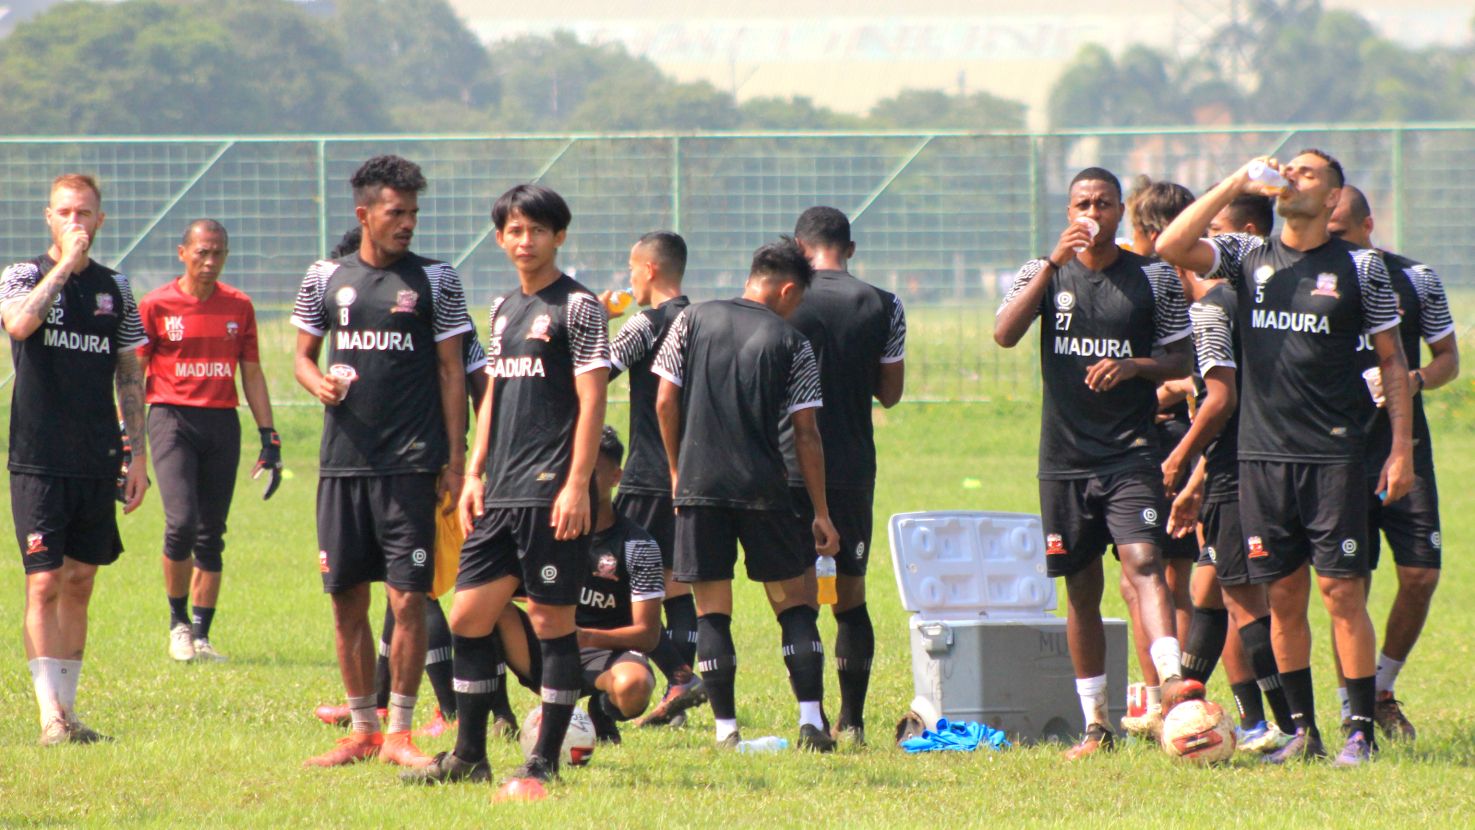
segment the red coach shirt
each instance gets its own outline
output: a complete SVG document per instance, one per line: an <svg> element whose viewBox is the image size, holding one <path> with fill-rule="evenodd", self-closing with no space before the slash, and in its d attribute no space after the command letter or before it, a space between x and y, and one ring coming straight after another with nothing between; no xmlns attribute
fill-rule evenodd
<svg viewBox="0 0 1475 830"><path fill-rule="evenodd" d="M177 279L147 294L140 303L140 314L149 343L139 350L149 359L146 387L147 403L212 408L235 408L238 404L236 377L240 362L259 363L257 333L253 306L248 294L218 281L212 295L203 302L182 291Z"/></svg>

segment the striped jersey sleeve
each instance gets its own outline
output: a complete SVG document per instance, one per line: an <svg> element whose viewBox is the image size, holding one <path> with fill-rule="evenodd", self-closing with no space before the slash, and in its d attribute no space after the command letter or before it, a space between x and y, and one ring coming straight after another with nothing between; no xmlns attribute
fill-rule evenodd
<svg viewBox="0 0 1475 830"><path fill-rule="evenodd" d="M787 404L786 411L791 414L795 411L823 406L818 365L810 342L806 339L801 339L799 348L794 352L787 385Z"/></svg>
<svg viewBox="0 0 1475 830"><path fill-rule="evenodd" d="M1199 370L1203 374L1216 367L1238 369L1234 355L1232 332L1232 323L1226 310L1218 304L1203 302L1192 304L1189 310Z"/></svg>
<svg viewBox="0 0 1475 830"><path fill-rule="evenodd" d="M1044 258L1027 261L1020 269L999 307L996 311L996 315L1013 302L1044 269L1047 263ZM1038 307L1032 310L1031 320L1040 315L1040 308Z"/></svg>
<svg viewBox="0 0 1475 830"><path fill-rule="evenodd" d="M1154 345L1162 345L1174 342L1190 335L1191 330L1187 306L1175 267L1160 261L1151 263L1143 269L1154 294Z"/></svg>
<svg viewBox="0 0 1475 830"><path fill-rule="evenodd" d="M1442 280L1432 268L1426 265L1420 264L1405 269L1405 273L1411 281L1420 300L1421 313L1419 322L1421 335L1426 343L1433 343L1453 333L1455 328Z"/></svg>
<svg viewBox="0 0 1475 830"><path fill-rule="evenodd" d="M19 262L7 267L0 278L0 307L27 297L43 277L38 266L33 262Z"/></svg>
<svg viewBox="0 0 1475 830"><path fill-rule="evenodd" d="M688 308L681 311L672 324L658 352L652 369L653 373L679 387L683 385L685 356L688 340Z"/></svg>
<svg viewBox="0 0 1475 830"><path fill-rule="evenodd" d="M461 280L459 273L448 263L436 262L423 268L431 287L434 316L433 327L436 343L454 336L467 333L472 330Z"/></svg>
<svg viewBox="0 0 1475 830"><path fill-rule="evenodd" d="M139 311L128 278L121 274L114 273L112 277L120 292L122 299L122 310L118 327L114 334L114 346L117 351L126 351L135 349L147 343L148 339L144 331Z"/></svg>
<svg viewBox="0 0 1475 830"><path fill-rule="evenodd" d="M569 295L566 310L566 322L575 375L610 366L610 345L608 335L608 318L602 304L594 295L585 293L574 293Z"/></svg>
<svg viewBox="0 0 1475 830"><path fill-rule="evenodd" d="M1382 256L1374 249L1360 249L1352 252L1359 283L1364 334L1374 334L1396 327L1400 322L1397 299Z"/></svg>
<svg viewBox="0 0 1475 830"><path fill-rule="evenodd" d="M889 324L888 335L880 362L884 364L900 362L905 358L905 341L907 330L905 313L901 299L893 294Z"/></svg>
<svg viewBox="0 0 1475 830"><path fill-rule="evenodd" d="M485 350L481 344L474 324L469 324L468 336L463 338L463 360L466 374L485 369L488 361Z"/></svg>
<svg viewBox="0 0 1475 830"><path fill-rule="evenodd" d="M612 377L647 357L656 346L657 332L647 312L636 315L623 325L611 344Z"/></svg>
<svg viewBox="0 0 1475 830"><path fill-rule="evenodd" d="M630 583L631 599L635 602L664 598L665 594L665 583L660 548L650 536L627 538L624 547L625 564Z"/></svg>
<svg viewBox="0 0 1475 830"><path fill-rule="evenodd" d="M325 336L330 323L326 302L326 290L329 279L339 266L334 261L320 260L309 268L299 289L294 305L291 323L298 328L318 337Z"/></svg>
<svg viewBox="0 0 1475 830"><path fill-rule="evenodd" d="M1248 234L1224 234L1204 239L1213 249L1214 259L1212 267L1205 273L1201 275L1200 279L1226 279L1231 286L1238 286L1243 276L1243 262L1249 253L1264 246L1265 242L1264 238Z"/></svg>

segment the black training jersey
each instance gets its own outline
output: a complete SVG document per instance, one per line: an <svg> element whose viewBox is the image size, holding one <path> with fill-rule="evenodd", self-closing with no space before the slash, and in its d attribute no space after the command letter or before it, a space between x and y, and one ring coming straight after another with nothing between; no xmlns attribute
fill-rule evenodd
<svg viewBox="0 0 1475 830"><path fill-rule="evenodd" d="M470 328L463 338L463 352L462 356L466 374L482 371L486 368L487 360L485 351L480 343L478 334L474 324L469 324Z"/></svg>
<svg viewBox="0 0 1475 830"><path fill-rule="evenodd" d="M492 400L491 442L485 469L488 484L487 505L503 507L550 507L569 475L579 406L575 383L576 375L610 366L607 314L596 296L566 274L535 294L527 295L518 288L495 300L491 307L487 370Z"/></svg>
<svg viewBox="0 0 1475 830"><path fill-rule="evenodd" d="M593 533L589 556L589 570L585 577L576 614L576 625L580 628L606 630L628 626L633 623L632 603L649 600L661 600L664 596L664 576L660 549L654 539L642 527L616 513L615 523L607 529Z"/></svg>
<svg viewBox="0 0 1475 830"><path fill-rule="evenodd" d="M629 451L619 489L625 493L669 496L671 492L669 465L655 410L655 402L660 380L652 371L656 356L676 316L691 303L686 296L677 296L658 307L642 311L622 326L611 345L612 377L628 370L630 387Z"/></svg>
<svg viewBox="0 0 1475 830"><path fill-rule="evenodd" d="M1362 461L1366 433L1366 389L1356 348L1360 336L1386 330L1398 325L1397 304L1383 261L1376 251L1360 249L1336 237L1305 253L1288 247L1280 240L1232 233L1207 239L1214 251L1214 266L1204 278L1224 278L1237 289L1238 329L1242 348L1239 458L1300 463L1341 463Z"/></svg>
<svg viewBox="0 0 1475 830"><path fill-rule="evenodd" d="M86 269L69 277L36 332L24 340L11 339L14 379L10 417L9 471L21 473L88 478L117 478L123 456L114 393L118 354L141 346L147 341L127 277L90 260ZM0 306L23 301L57 263L45 255L8 266L0 277Z"/></svg>
<svg viewBox="0 0 1475 830"><path fill-rule="evenodd" d="M320 476L337 477L437 472L448 463L449 451L439 388L437 342L471 331L460 276L450 265L408 253L384 270L370 266L356 252L337 260L318 261L309 268L295 302L292 323L307 333L328 340L328 366L351 366L355 376L342 403L326 407L320 450Z"/></svg>
<svg viewBox="0 0 1475 830"><path fill-rule="evenodd" d="M1431 344L1453 334L1455 329L1443 284L1437 273L1428 266L1393 253L1381 252L1397 299L1401 340L1410 370L1423 366L1420 340ZM1370 475L1377 475L1392 446L1391 426L1386 408L1373 406L1369 395L1369 424L1367 457ZM1434 469L1431 435L1423 403L1423 395L1413 396L1413 441L1415 472L1419 475L1432 475ZM1360 338L1358 348L1364 369L1378 366L1378 359L1368 336Z"/></svg>
<svg viewBox="0 0 1475 830"><path fill-rule="evenodd" d="M1181 340L1190 334L1186 306L1176 273L1170 265L1123 250L1106 271L1092 271L1074 259L1050 276L1050 288L1034 313L1041 316L1040 349L1044 394L1039 455L1039 478L1047 480L1082 478L1157 466L1158 451L1155 424L1158 406L1155 382L1140 377L1128 380L1105 392L1093 392L1085 383L1087 369L1101 360L1151 356L1153 348ZM1000 309L1008 305L1046 266L1046 259L1028 261L1020 270Z"/></svg>
<svg viewBox="0 0 1475 830"><path fill-rule="evenodd" d="M816 271L799 307L787 321L809 339L818 361L825 405L817 416L825 454L826 487L869 490L875 486L876 466L871 404L878 381L879 365L904 360L906 327L904 310L899 297L859 280L845 271ZM803 485L790 430L785 428L782 435L791 484Z"/></svg>
<svg viewBox="0 0 1475 830"><path fill-rule="evenodd" d="M1235 386L1239 388L1239 359L1240 347L1236 329L1237 299L1234 289L1227 285L1221 284L1214 287L1189 309L1196 351L1196 360L1200 376L1219 366L1235 370ZM1216 502L1238 500L1238 441L1239 415L1237 406L1220 433L1204 452L1207 477L1205 484L1205 502ZM1203 389L1200 379L1196 384L1202 401Z"/></svg>
<svg viewBox="0 0 1475 830"><path fill-rule="evenodd" d="M674 505L791 511L792 507L779 433L781 422L793 412L822 405L819 370L809 341L768 307L742 298L706 302L690 306L678 316L657 357L654 373L682 388L683 425Z"/></svg>

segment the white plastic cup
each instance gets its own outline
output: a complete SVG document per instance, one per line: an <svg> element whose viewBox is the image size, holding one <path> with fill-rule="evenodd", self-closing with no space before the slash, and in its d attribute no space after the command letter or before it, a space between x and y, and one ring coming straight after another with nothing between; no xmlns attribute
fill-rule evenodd
<svg viewBox="0 0 1475 830"><path fill-rule="evenodd" d="M1084 226L1088 229L1093 243L1100 230L1099 223L1087 216L1080 216L1074 221ZM1073 249L1078 254L1084 252L1087 246L1078 246Z"/></svg>
<svg viewBox="0 0 1475 830"><path fill-rule="evenodd" d="M350 386L357 378L357 372L353 366L345 364L333 364L329 369L329 375L334 378L340 390L337 400L341 402L346 398Z"/></svg>
<svg viewBox="0 0 1475 830"><path fill-rule="evenodd" d="M1247 174L1251 180L1266 186L1267 195L1279 195L1290 184L1279 171L1271 167L1265 160L1257 159L1250 163L1247 169Z"/></svg>
<svg viewBox="0 0 1475 830"><path fill-rule="evenodd" d="M1381 378L1381 372L1379 367L1372 367L1363 371L1362 375L1373 400L1378 407L1382 407L1386 401Z"/></svg>

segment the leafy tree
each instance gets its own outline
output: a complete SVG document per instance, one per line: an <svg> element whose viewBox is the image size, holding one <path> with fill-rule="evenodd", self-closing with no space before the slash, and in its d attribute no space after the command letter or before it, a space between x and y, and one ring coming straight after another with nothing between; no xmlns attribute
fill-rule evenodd
<svg viewBox="0 0 1475 830"><path fill-rule="evenodd" d="M909 89L876 103L870 111L867 126L900 129L947 129L982 130L1020 129L1024 127L1026 108L1024 104L983 92L956 95L937 90Z"/></svg>
<svg viewBox="0 0 1475 830"><path fill-rule="evenodd" d="M484 106L489 99L488 51L445 0L336 0L336 13L333 20L342 37L344 53L351 65L371 81L379 81L391 87L400 104L415 105L427 102L452 101L471 107Z"/></svg>

